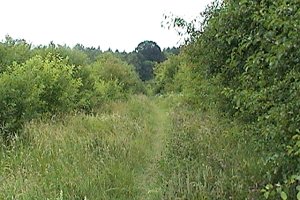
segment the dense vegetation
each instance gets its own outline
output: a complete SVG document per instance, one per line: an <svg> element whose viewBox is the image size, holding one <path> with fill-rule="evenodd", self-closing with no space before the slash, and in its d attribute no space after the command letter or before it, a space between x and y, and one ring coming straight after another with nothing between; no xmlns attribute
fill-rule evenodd
<svg viewBox="0 0 300 200"><path fill-rule="evenodd" d="M123 52L123 53L109 51L103 52L98 48L88 47L78 44L73 48L66 46L56 45L51 43L47 46L40 46L34 47L24 40L14 39L7 36L4 42L0 43L0 81L1 85L0 94L0 105L1 109L0 114L0 132L5 140L19 132L22 128L25 122L41 117L59 115L76 111L90 113L97 109L106 102L116 100L124 100L133 94L146 93L145 87L141 80L147 80L153 77L153 69L155 64L163 61L165 57L159 46L155 42L149 41L142 42L137 46L136 50L130 53Z"/></svg>
<svg viewBox="0 0 300 200"><path fill-rule="evenodd" d="M178 30L187 39L182 48L162 49L153 41L142 41L134 51L129 53L109 50L104 52L99 48L88 47L78 44L72 48L51 43L46 46L33 46L24 40L16 40L8 36L0 44L0 199L300 199L300 61L300 42L299 38L300 24L300 2L296 0L271 1L229 0L223 2L215 1L200 15L200 21L187 22L183 19L174 17L167 18L166 24Z"/></svg>
<svg viewBox="0 0 300 200"><path fill-rule="evenodd" d="M262 162L264 169L264 178L256 183L259 188L265 187L263 191L266 198L277 198L277 194L284 200L287 196L292 199L299 198L300 152L300 139L299 135L300 119L299 113L300 75L299 49L300 43L299 37L300 23L300 4L298 0L286 1L233 1L216 2L202 14L203 20L200 24L190 23L178 18L171 19L168 23L190 34L189 43L181 54L158 66L156 92L166 92L181 91L186 101L204 111L213 110L218 112L226 118L237 121L245 132L240 135L256 142L252 147L250 141L245 147L253 150L253 153L258 152L257 162Z"/></svg>

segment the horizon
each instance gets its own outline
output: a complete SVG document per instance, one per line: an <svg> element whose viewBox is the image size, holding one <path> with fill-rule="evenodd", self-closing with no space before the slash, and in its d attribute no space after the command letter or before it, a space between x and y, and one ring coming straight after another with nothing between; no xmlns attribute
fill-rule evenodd
<svg viewBox="0 0 300 200"><path fill-rule="evenodd" d="M119 0L104 1L88 0L84 1L80 0L73 1L67 0L63 1L59 0L45 1L41 2L37 0L19 1L21 0L12 0L0 3L1 7L6 8L14 8L14 13L9 9L3 9L0 16L3 20L0 32L0 39L2 42L7 34L14 39L23 39L34 46L47 45L52 41L54 44L65 45L73 48L77 44L81 44L86 47L99 47L104 51L110 49L114 51L127 52L132 52L139 43L147 40L156 42L162 49L167 48L177 47L181 45L180 37L175 30L170 30L160 27L165 15L174 15L189 20L196 18L212 0L197 1L193 0L187 0L184 5L180 0L173 1L169 0L162 1L154 0L150 2L142 2L137 0L117 1Z"/></svg>
<svg viewBox="0 0 300 200"><path fill-rule="evenodd" d="M73 49L74 48L78 45L83 45L84 48L91 48L98 49L103 52L107 51L118 52L124 52L129 53L135 51L135 49L131 50L133 51L128 51L122 50L122 51L118 49L111 49L110 47L107 49L102 49L101 46L87 46L80 43L79 42L72 46L67 44L53 43L55 42L51 41L47 44L34 44L31 42L30 42L23 38L15 38L9 35L6 35L4 38L0 38L0 42L5 42L7 37L8 37L15 41L24 41L28 44L31 45L32 48L45 47L47 47L52 44L51 43L55 45L56 46L60 46L69 48ZM161 49L162 51L166 49L179 48L181 47L179 46L172 46L164 47L162 48L157 42L150 40L146 40L139 42L136 46L136 47L141 43L147 41L155 42Z"/></svg>

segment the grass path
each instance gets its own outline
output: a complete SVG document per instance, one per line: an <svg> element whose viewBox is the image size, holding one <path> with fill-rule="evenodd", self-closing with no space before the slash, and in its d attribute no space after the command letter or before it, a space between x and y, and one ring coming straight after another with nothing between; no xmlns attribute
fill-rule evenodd
<svg viewBox="0 0 300 200"><path fill-rule="evenodd" d="M245 148L245 144L251 146L251 141L238 137L241 129L221 121L214 115L203 115L191 110L183 108L170 108L173 99L151 98L142 95L133 97L126 102L115 102L100 110L97 115L89 115L81 114L67 116L60 121L38 121L28 124L23 134L28 135L23 139L18 137L10 147L0 146L0 199L10 199L25 200L38 199L61 200L77 199L96 200L129 200L194 199L257 199L256 194L248 193L249 189L261 181L258 172L263 165L258 165L256 154Z"/></svg>
<svg viewBox="0 0 300 200"><path fill-rule="evenodd" d="M143 171L143 173L139 175L137 180L138 184L140 184L142 191L141 195L138 199L148 200L161 199L162 193L160 185L157 184L157 180L159 175L159 171L158 167L161 157L163 153L167 136L167 132L169 131L170 125L170 121L168 113L168 107L161 102L157 100L153 100L153 118L155 119L153 125L152 142L152 146L147 147L149 151L149 157L150 155L149 161L146 167Z"/></svg>
<svg viewBox="0 0 300 200"><path fill-rule="evenodd" d="M98 115L92 116L83 114L66 116L61 122L47 122L39 121L29 124L24 133L28 134L29 140L16 140L14 148L8 149L0 147L0 199L18 199L22 200L39 199L98 199L116 199L120 200L134 199L138 200L147 199L162 199L161 187L158 182L159 175L159 164L165 145L166 138L170 124L167 106L160 100L143 96L135 96L127 102L120 102L112 103L107 110L101 110Z"/></svg>

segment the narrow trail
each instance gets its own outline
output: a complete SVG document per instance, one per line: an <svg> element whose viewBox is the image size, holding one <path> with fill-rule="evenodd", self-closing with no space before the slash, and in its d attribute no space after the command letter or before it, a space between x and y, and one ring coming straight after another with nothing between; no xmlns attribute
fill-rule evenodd
<svg viewBox="0 0 300 200"><path fill-rule="evenodd" d="M152 145L149 149L151 157L149 158L149 162L141 175L139 176L137 181L141 188L142 192L138 199L148 200L161 199L162 193L160 186L157 182L157 180L159 177L159 164L166 142L167 134L171 125L168 113L168 109L162 102L158 101L153 101L154 105L153 116L155 120L153 126L153 136Z"/></svg>
<svg viewBox="0 0 300 200"><path fill-rule="evenodd" d="M249 137L243 139L239 136L245 137L245 132L238 126L216 116L216 113L198 113L198 111L175 106L177 99L141 96L133 97L125 102L113 102L102 109L98 115L88 115L82 114L66 116L62 122L44 121L33 122L26 127L26 137L31 140L16 140L11 148L0 148L0 199L67 199L108 200L112 199L123 200L200 199L260 199L261 193L252 192L254 186L261 182L260 170L265 166L261 161L261 156L244 146L257 147L257 141Z"/></svg>
<svg viewBox="0 0 300 200"><path fill-rule="evenodd" d="M101 199L105 200L112 199L125 200L129 199L136 200L158 200L163 199L164 189L161 182L162 172L162 162L165 158L166 146L172 126L168 104L165 99L137 96L125 102L118 102L110 104L108 108L103 108L103 112L99 112L99 115L87 115L81 114L67 116L63 122L48 123L38 122L31 124L28 130L31 140L31 145L21 143L9 153L0 148L0 179L4 176L0 183L0 199L12 199L10 197L21 196L17 199Z"/></svg>

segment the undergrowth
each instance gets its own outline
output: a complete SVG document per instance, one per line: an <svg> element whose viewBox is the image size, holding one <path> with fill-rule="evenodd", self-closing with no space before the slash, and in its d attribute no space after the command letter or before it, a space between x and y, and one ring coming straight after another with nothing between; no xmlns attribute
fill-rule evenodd
<svg viewBox="0 0 300 200"><path fill-rule="evenodd" d="M160 162L160 169L161 173L160 182L163 193L163 199L257 199L261 197L260 192L260 188L264 183L262 176L264 169L263 161L255 140L247 135L246 128L234 122L230 122L212 111L206 112L202 112L188 108L188 106L177 103L177 105L170 114L172 122L164 155Z"/></svg>
<svg viewBox="0 0 300 200"><path fill-rule="evenodd" d="M149 150L153 142L152 138L154 130L153 105L144 97L140 96L126 103L111 103L103 112L96 115L89 115L79 114L67 117L61 121L51 122L41 122L37 121L27 124L22 138L15 138L10 146L3 146L0 150L0 199L137 199L142 189L136 180L146 167L149 159Z"/></svg>

